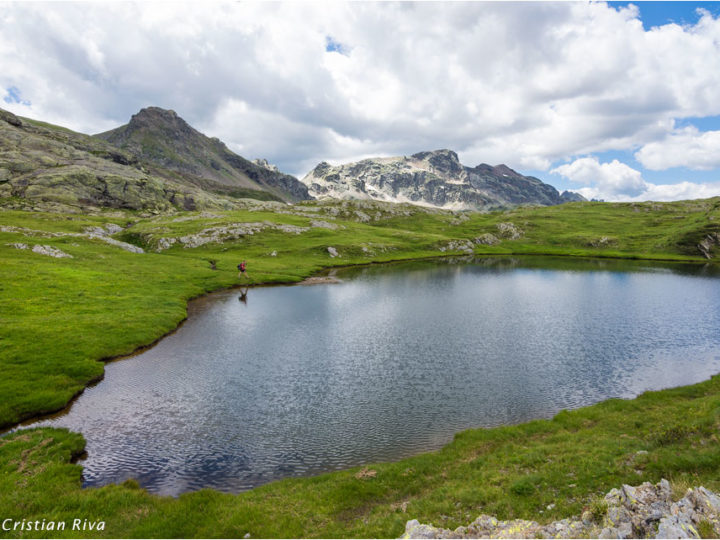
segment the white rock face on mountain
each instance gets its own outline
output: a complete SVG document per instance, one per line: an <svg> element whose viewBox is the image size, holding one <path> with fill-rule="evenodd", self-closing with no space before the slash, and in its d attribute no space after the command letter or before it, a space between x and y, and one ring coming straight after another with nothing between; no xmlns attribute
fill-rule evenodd
<svg viewBox="0 0 720 540"><path fill-rule="evenodd" d="M552 205L584 199L575 193L564 192L561 196L556 189L534 177L524 176L504 165L492 166L483 163L473 168L460 165L457 154L450 150L422 152L409 156L367 159L354 163L333 166L323 161L302 179L312 197L319 199L368 199L392 202L405 202L426 206L450 209L488 209L509 207L525 204Z"/></svg>

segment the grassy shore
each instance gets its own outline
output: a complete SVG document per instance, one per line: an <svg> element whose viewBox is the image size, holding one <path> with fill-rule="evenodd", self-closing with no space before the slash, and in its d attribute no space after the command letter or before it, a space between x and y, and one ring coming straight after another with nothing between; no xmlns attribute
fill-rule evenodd
<svg viewBox="0 0 720 540"><path fill-rule="evenodd" d="M706 262L696 246L708 233L720 230L720 198L703 201L625 204L580 203L485 214L464 214L378 204L308 203L291 207L255 203L245 211L148 216L127 212L63 215L0 210L0 370L0 425L9 426L29 417L60 409L89 382L102 376L104 359L127 354L169 332L185 318L187 299L237 283L236 263L245 258L255 283L296 282L325 267L455 254L544 254ZM275 483L235 496L204 490L175 499L152 496L132 484L80 490L81 468L69 462L84 449L81 435L46 429L17 432L0 439L0 516L16 519L70 520L78 518L107 521L105 531L25 532L25 536L234 536L272 537L397 536L411 516L451 528L483 512L505 517L549 518L579 512L593 497L615 485L669 477L678 483L691 482L717 488L720 379L690 387L646 394L634 401L613 401L519 426L463 432L444 450L391 464L369 466L376 474L356 475L357 470ZM111 223L125 228L113 238L144 247L146 253L132 253L87 234L88 227L106 227ZM30 251L35 244L55 247L73 258L53 258ZM238 237L202 244L213 232ZM552 502L557 504L551 512L538 513ZM331 257L327 248L334 247L341 256Z"/></svg>

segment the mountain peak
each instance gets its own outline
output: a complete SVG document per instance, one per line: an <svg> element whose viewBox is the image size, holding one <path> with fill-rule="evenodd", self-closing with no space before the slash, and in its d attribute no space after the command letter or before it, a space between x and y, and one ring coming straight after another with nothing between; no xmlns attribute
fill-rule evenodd
<svg viewBox="0 0 720 540"><path fill-rule="evenodd" d="M336 166L322 162L303 179L312 195L319 198L372 199L394 202L410 202L421 205L452 209L482 209L505 208L525 204L553 205L564 202L555 188L533 177L523 176L505 165L491 166L484 163L473 168L463 166L459 161L457 153L448 149L415 153L409 157L377 158Z"/></svg>
<svg viewBox="0 0 720 540"><path fill-rule="evenodd" d="M195 130L173 110L163 109L159 107L151 106L142 109L131 117L130 121L127 125L127 129L131 131L142 129L169 129L175 131L184 132L188 134L193 133L200 134Z"/></svg>
<svg viewBox="0 0 720 540"><path fill-rule="evenodd" d="M448 149L440 149L432 151L425 151L414 154L411 157L418 160L427 160L429 161L434 159L439 160L445 160L454 161L459 163L459 159L457 154L455 151Z"/></svg>
<svg viewBox="0 0 720 540"><path fill-rule="evenodd" d="M191 126L173 110L152 106L142 109L132 116L128 124L96 136L137 156L146 162L179 173L187 180L203 187L223 193L247 190L265 191L282 200L303 200L308 198L307 188L293 177L251 162L229 150L219 139L208 137Z"/></svg>
<svg viewBox="0 0 720 540"><path fill-rule="evenodd" d="M420 152L412 155L411 157L417 160L426 161L437 171L444 174L452 174L456 175L462 172L462 166L459 161L457 153L448 149L439 149L439 150Z"/></svg>
<svg viewBox="0 0 720 540"><path fill-rule="evenodd" d="M133 116L133 117L137 116L141 117L146 116L155 116L171 118L178 118L177 114L174 110L170 109L164 109L160 107L154 106L150 106L140 110L140 111Z"/></svg>

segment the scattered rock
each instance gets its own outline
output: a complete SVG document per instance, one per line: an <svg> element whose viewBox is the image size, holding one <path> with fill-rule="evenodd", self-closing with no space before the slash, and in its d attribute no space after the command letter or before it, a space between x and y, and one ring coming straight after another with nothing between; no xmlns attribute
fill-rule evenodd
<svg viewBox="0 0 720 540"><path fill-rule="evenodd" d="M367 222L371 221L372 218L367 214L359 210L354 212L357 217L359 222Z"/></svg>
<svg viewBox="0 0 720 540"><path fill-rule="evenodd" d="M452 240L443 246L439 247L439 251L443 252L448 251L463 251L466 253L470 254L474 253L474 246L472 242L468 240Z"/></svg>
<svg viewBox="0 0 720 540"><path fill-rule="evenodd" d="M100 240L104 242L129 252L141 254L145 252L143 249L137 246L111 238L105 235L87 234L88 238Z"/></svg>
<svg viewBox="0 0 720 540"><path fill-rule="evenodd" d="M606 236L602 236L601 238L588 241L587 244L592 247L598 248L603 247L614 245L617 243L615 239Z"/></svg>
<svg viewBox="0 0 720 540"><path fill-rule="evenodd" d="M159 252L168 249L177 242L177 239L172 237L168 238L162 237L157 240L157 244L156 251Z"/></svg>
<svg viewBox="0 0 720 540"><path fill-rule="evenodd" d="M329 254L332 258L340 256L336 249L333 247L327 247L327 250Z"/></svg>
<svg viewBox="0 0 720 540"><path fill-rule="evenodd" d="M123 228L113 223L105 224L105 227L88 227L84 229L84 232L90 235L101 236L106 236L118 233L124 230Z"/></svg>
<svg viewBox="0 0 720 540"><path fill-rule="evenodd" d="M698 529L700 523L705 522L713 526L717 534L720 530L720 496L703 487L689 490L679 502L672 503L670 484L665 479L657 484L644 483L636 487L624 485L619 489L613 489L603 498L607 508L603 516L594 516L589 510L583 513L581 520L570 518L542 525L534 521L522 520L500 521L491 516L482 515L467 526L451 530L421 524L416 520L408 520L403 538L604 538L701 538ZM546 508L550 510L555 504L551 504Z"/></svg>
<svg viewBox="0 0 720 540"><path fill-rule="evenodd" d="M303 227L291 225L283 224L266 224L279 231L295 234L300 234L309 230L309 227Z"/></svg>
<svg viewBox="0 0 720 540"><path fill-rule="evenodd" d="M494 235L490 233L486 233L474 239L474 243L478 245L497 245L501 241Z"/></svg>
<svg viewBox="0 0 720 540"><path fill-rule="evenodd" d="M0 232L7 232L20 233L26 236L34 236L46 238L73 237L83 237L102 241L130 252L137 253L144 253L143 249L137 246L108 237L110 234L114 234L123 230L123 228L114 224L107 224L105 228L97 227L90 227L85 229L84 233L69 233L40 231L21 227L7 226L0 227Z"/></svg>
<svg viewBox="0 0 720 540"><path fill-rule="evenodd" d="M311 220L310 224L312 228L324 228L334 230L338 229L340 227L336 224L327 222L328 221L316 220Z"/></svg>
<svg viewBox="0 0 720 540"><path fill-rule="evenodd" d="M277 255L277 251L275 251L275 250L270 253L271 258L272 257L276 257Z"/></svg>
<svg viewBox="0 0 720 540"><path fill-rule="evenodd" d="M266 229L272 229L293 234L298 234L308 231L310 227L302 227L284 224L276 224L268 222L249 222L247 223L236 223L225 225L212 227L204 229L197 233L184 236L178 238L168 237L162 237L155 240L156 246L155 250L159 252L169 248L176 243L180 243L186 248L195 248L210 243L222 243L228 241L236 240L244 236L255 234Z"/></svg>
<svg viewBox="0 0 720 540"><path fill-rule="evenodd" d="M74 233L56 233L36 230L23 227L9 226L0 226L0 232L17 233L22 234L26 236L37 236L45 238L53 238L67 236L82 236Z"/></svg>
<svg viewBox="0 0 720 540"><path fill-rule="evenodd" d="M29 249L29 245L22 243L8 243L10 244L5 244L9 247L11 247L17 249L25 250Z"/></svg>
<svg viewBox="0 0 720 540"><path fill-rule="evenodd" d="M514 240L524 237L524 231L516 226L511 222L501 222L496 225L497 229L502 237L507 239Z"/></svg>
<svg viewBox="0 0 720 540"><path fill-rule="evenodd" d="M57 258L73 258L72 256L58 249L51 246L43 245L35 245L32 249L33 252L39 254Z"/></svg>

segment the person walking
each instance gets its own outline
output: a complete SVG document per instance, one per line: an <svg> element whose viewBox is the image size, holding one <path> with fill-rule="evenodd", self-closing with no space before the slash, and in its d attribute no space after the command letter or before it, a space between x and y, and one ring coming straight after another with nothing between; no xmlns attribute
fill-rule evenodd
<svg viewBox="0 0 720 540"><path fill-rule="evenodd" d="M250 279L248 273L247 275L246 269L247 265L245 260L243 260L237 267L239 271L238 278L242 278L243 276L247 279L249 280Z"/></svg>

